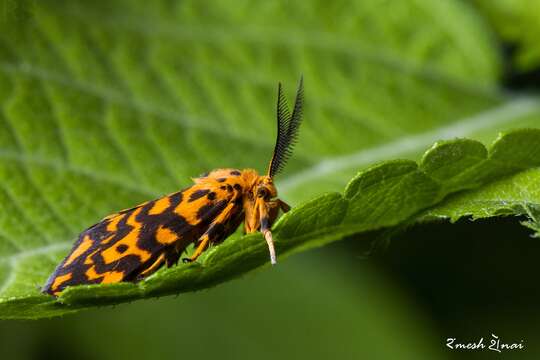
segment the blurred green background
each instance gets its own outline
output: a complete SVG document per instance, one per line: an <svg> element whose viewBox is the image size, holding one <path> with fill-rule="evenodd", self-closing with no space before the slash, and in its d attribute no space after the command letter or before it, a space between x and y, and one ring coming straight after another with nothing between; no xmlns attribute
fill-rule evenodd
<svg viewBox="0 0 540 360"><path fill-rule="evenodd" d="M58 188L68 188L52 200L71 228L56 225L54 216L36 220L45 224L45 234L65 240L104 213L160 193L176 190L200 172L219 166L265 167L273 139L276 82L283 81L290 95L302 72L306 82L306 118L296 155L281 180L283 198L295 204L323 191L340 190L356 171L375 161L401 157L416 159L434 140L461 135L490 142L500 130L540 124L538 110L519 109L522 97L536 99L540 77L540 2L532 0L462 1L257 1L103 1L89 2L49 0L37 3L30 1L1 1L0 92L3 113L0 146L4 158L25 157L36 163L37 179L55 195ZM503 353L505 359L537 359L540 355L540 293L536 282L539 242L514 218L416 225L393 239L387 248L368 255L370 234L292 257L271 269L265 269L210 290L89 311L50 320L0 322L0 347L3 359L75 358L86 359L173 358L272 359L489 359L497 354L489 351L451 351L444 346L449 336L468 342L495 334L508 343L524 340L526 350ZM79 170L77 174L52 179L38 172L48 161ZM348 163L316 178L305 170L335 156ZM481 115L510 104L512 122ZM464 133L451 126L474 119L487 118ZM96 174L115 184L85 182L86 173ZM6 181L18 182L12 171ZM126 191L117 187L123 182L130 185Z"/></svg>

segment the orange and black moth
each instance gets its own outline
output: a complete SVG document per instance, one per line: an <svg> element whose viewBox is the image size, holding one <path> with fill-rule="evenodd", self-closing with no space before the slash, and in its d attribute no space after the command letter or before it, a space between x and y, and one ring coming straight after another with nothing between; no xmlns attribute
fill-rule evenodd
<svg viewBox="0 0 540 360"><path fill-rule="evenodd" d="M42 291L55 296L68 286L142 280L163 266L174 266L191 243L195 249L191 256L181 259L185 262L194 262L208 246L222 242L244 222L244 232L249 233L259 231L263 234L268 246L271 264L276 264L276 259L271 228L281 209L285 213L290 207L277 197L277 191L273 181L274 176L280 172L290 157L297 138L302 115L303 95L303 86L301 78L292 112L288 108L280 83L278 87L277 116L277 136L273 154L265 175L259 175L254 169L217 169L193 179L194 184L183 190L110 215L81 233L69 254L58 266L43 287Z"/></svg>

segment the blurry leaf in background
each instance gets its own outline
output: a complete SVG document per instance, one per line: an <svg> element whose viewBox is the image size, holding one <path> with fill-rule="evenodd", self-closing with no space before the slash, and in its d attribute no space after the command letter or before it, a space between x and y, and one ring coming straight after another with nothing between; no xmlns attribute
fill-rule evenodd
<svg viewBox="0 0 540 360"><path fill-rule="evenodd" d="M532 70L540 66L540 44L538 40L540 37L540 1L536 0L474 0L474 2L487 18L503 41L516 47L514 58L514 64L518 70L523 71Z"/></svg>
<svg viewBox="0 0 540 360"><path fill-rule="evenodd" d="M510 360L537 359L540 355L540 324L537 320L539 315L540 292L537 282L538 255L540 251L540 243L537 238L530 237L531 231L520 225L515 215L474 221L464 218L455 223L433 222L414 225L394 238L386 252L370 256L370 263L401 288L406 290L422 308L425 314L436 323L441 333L440 338L454 337L464 342L483 338L485 342L494 333L504 342L523 342L526 349L518 351L505 351L501 356ZM447 355L454 359L493 359L494 352L486 349L485 351L447 351ZM326 251L342 247L341 257L357 252L362 243L353 240L324 247Z"/></svg>

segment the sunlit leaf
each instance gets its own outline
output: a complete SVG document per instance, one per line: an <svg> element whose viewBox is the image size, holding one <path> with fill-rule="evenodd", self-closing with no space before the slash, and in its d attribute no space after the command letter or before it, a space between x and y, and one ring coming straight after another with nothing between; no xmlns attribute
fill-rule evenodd
<svg viewBox="0 0 540 360"><path fill-rule="evenodd" d="M488 29L468 5L454 1L378 2L236 2L234 8L229 1L145 2L133 7L130 1L51 1L7 2L0 27L0 311L2 317L41 317L70 312L85 306L192 290L216 284L263 264L268 256L259 235L231 239L207 252L202 263L165 269L143 283L69 289L62 296L63 306L38 291L40 286L68 250L79 232L108 213L187 186L191 177L216 167L265 168L274 143L276 82L282 81L289 96L303 73L306 91L306 112L297 150L277 186L281 196L296 207L275 226L278 250L282 254L336 240L348 234L394 226L442 200L446 194L487 184L500 176L518 173L527 168L507 165L519 160L532 167L536 158L510 157L502 168L483 158L486 153L481 144L465 139L438 144L426 154L418 169L413 161L393 161L373 167L353 179L342 196L343 187L360 170L378 161L399 158L418 159L426 148L438 140L467 137L490 142L499 131L538 124L540 103L537 98L507 96L495 87L501 64ZM459 149L465 156L457 159L450 149ZM511 133L534 137L534 131Z"/></svg>

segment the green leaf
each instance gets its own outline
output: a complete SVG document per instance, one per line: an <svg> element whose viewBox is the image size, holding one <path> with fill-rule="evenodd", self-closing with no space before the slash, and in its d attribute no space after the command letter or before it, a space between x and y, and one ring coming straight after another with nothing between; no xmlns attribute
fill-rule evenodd
<svg viewBox="0 0 540 360"><path fill-rule="evenodd" d="M340 191L358 169L391 158L415 159L435 140L469 136L484 141L507 129L537 125L540 103L535 97L510 97L496 88L501 63L488 29L467 4L452 1L380 2L260 2L244 1L232 7L229 1L199 2L154 1L136 4L126 1L91 2L52 1L2 2L4 20L0 24L0 285L0 316L34 318L71 312L84 307L198 289L235 277L262 264L268 255L259 235L233 238L206 253L202 263L165 269L141 284L73 288L62 294L62 305L39 293L39 287L72 245L79 232L106 214L184 187L192 176L217 167L253 167L263 170L271 154L275 128L274 111L277 82L281 80L290 93L303 72L306 89L306 113L297 151L277 185L282 197L293 204L308 201L282 218L275 228L280 255L332 241L354 233L398 225L424 208L435 204L450 192L472 188L501 175L522 170L511 166L474 165L483 155L479 144L459 140L454 146L468 155L455 160L453 146L440 144L428 153L418 168L412 160L379 164L353 179L344 195L333 193L320 197L320 193ZM486 171L463 170L475 166Z"/></svg>
<svg viewBox="0 0 540 360"><path fill-rule="evenodd" d="M540 188L539 184L540 174L540 169L534 168L503 178L477 190L455 195L425 212L420 219L421 221L437 218L449 219L453 222L463 217L469 217L474 220L498 216L519 215L525 215L530 219L523 224L536 231L536 236L540 236Z"/></svg>
<svg viewBox="0 0 540 360"><path fill-rule="evenodd" d="M425 153L420 166L409 160L388 161L361 172L349 183L343 195L336 192L321 196L299 206L283 216L274 227L274 236L278 253L283 257L295 252L341 239L346 236L395 226L405 222L415 214L439 202L450 193L487 184L494 179L502 179L490 184L497 187L503 182L512 182L513 177L527 175L533 189L540 179L540 171L534 167L540 166L540 129L524 129L501 135L488 151L477 141L460 139L438 143ZM266 245L259 233L230 238L223 244L208 250L197 263L179 265L160 271L139 283L125 283L102 285L87 285L67 288L59 297L59 302L52 302L47 295L35 295L5 298L0 306L4 317L35 317L73 311L89 306L113 304L143 298L166 295L206 288L236 277L267 263ZM512 214L530 215L533 225L538 220L537 211L533 216L523 207L513 207ZM499 202L509 201L501 198L499 193ZM477 191L465 193L474 195ZM538 198L538 186L535 190Z"/></svg>
<svg viewBox="0 0 540 360"><path fill-rule="evenodd" d="M540 44L537 42L540 37L540 3L536 0L474 0L476 4L495 29L500 38L512 45L516 48L513 54L514 65L521 71L531 70L540 65Z"/></svg>
<svg viewBox="0 0 540 360"><path fill-rule="evenodd" d="M538 166L538 158L534 157L540 152L540 145L537 141L537 130L523 130L513 132L501 138L494 144L489 160L480 162L481 165L472 167L474 173L480 171L490 176L494 173L496 179L499 175L514 174L495 181L484 187L471 191L454 195L425 212L419 220L427 220L435 218L445 218L454 222L465 216L477 219L505 215L527 215L530 220L524 224L538 232L540 220L540 188L539 184L540 170L531 167Z"/></svg>

